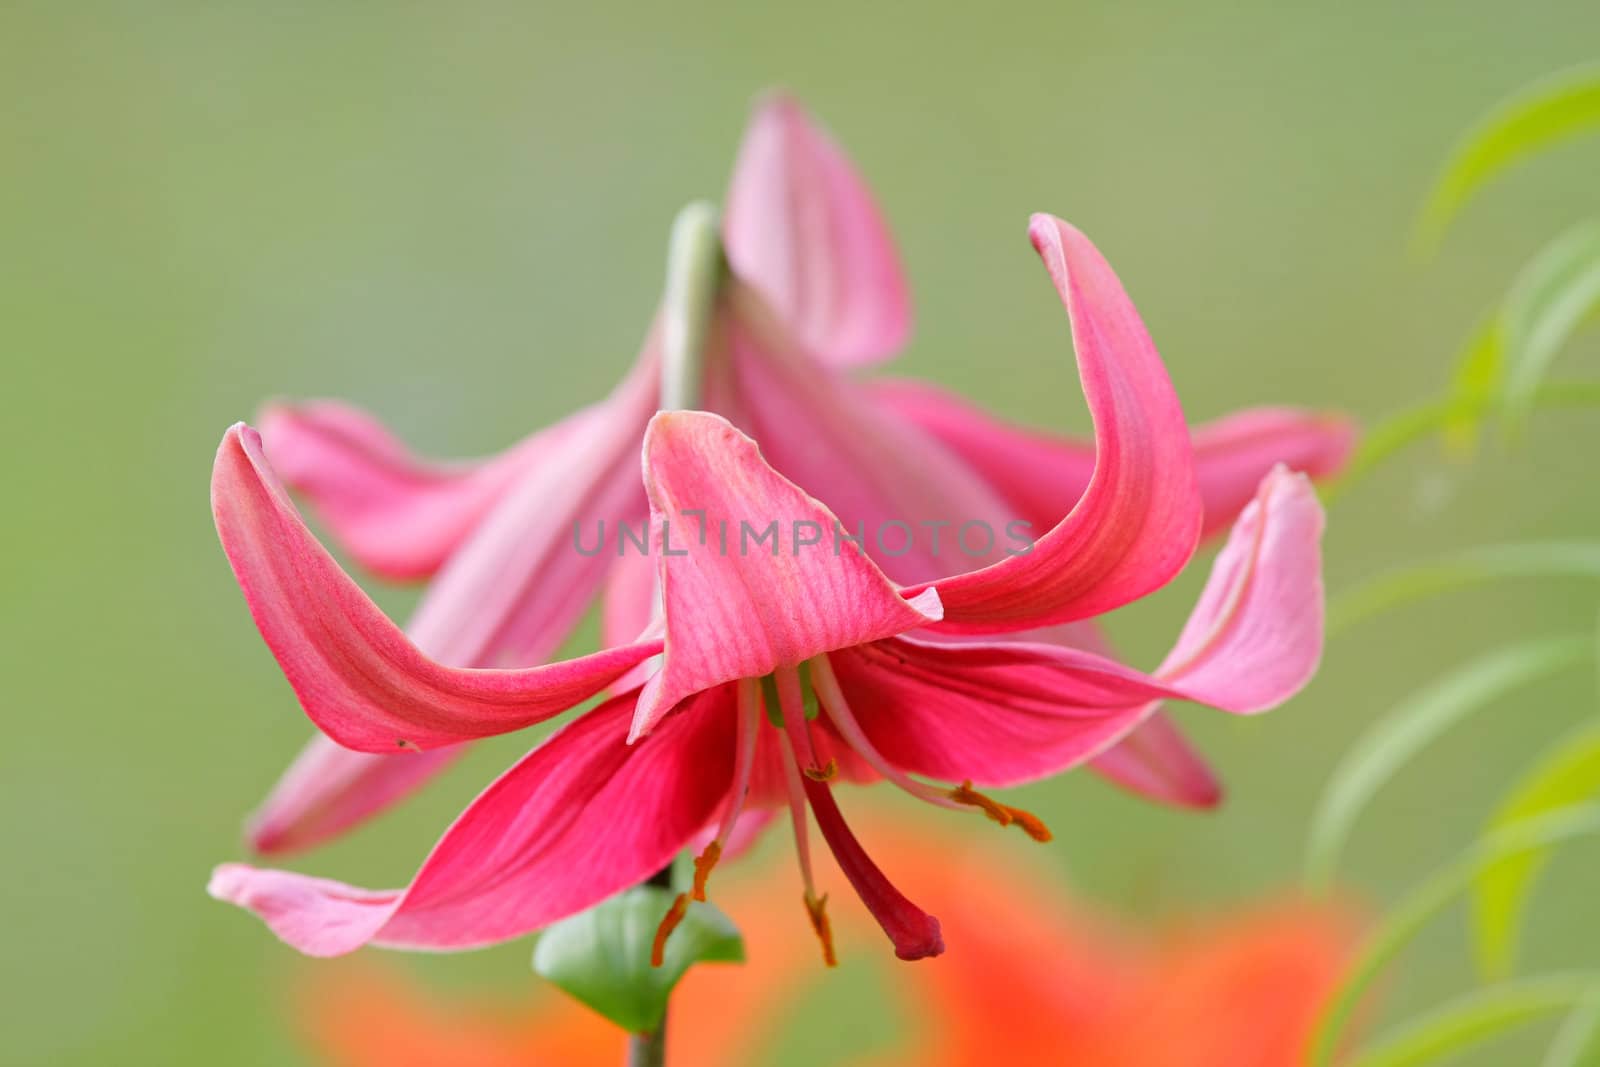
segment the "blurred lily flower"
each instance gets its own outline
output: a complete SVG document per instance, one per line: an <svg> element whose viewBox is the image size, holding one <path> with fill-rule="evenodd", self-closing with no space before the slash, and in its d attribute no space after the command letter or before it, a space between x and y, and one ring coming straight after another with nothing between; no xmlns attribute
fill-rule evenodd
<svg viewBox="0 0 1600 1067"><path fill-rule="evenodd" d="M1089 489L1095 445L1008 426L940 389L901 381L858 382L844 371L885 359L901 347L910 331L909 301L897 254L872 196L840 148L791 99L771 97L760 106L745 136L728 194L723 237L732 272L712 327L702 402L758 438L773 466L817 495L852 529L898 523L935 532L887 549L868 535L863 547L895 581L922 584L993 561L1002 551L959 554L949 546L965 521L1000 532L1016 519L1047 530ZM653 329L634 368L610 396L486 461L442 464L417 458L369 415L334 401L269 407L260 426L272 464L357 562L378 575L398 579L433 578L406 632L419 649L440 663L463 667L528 666L552 656L603 586L607 643L631 642L651 615L654 567L625 553L618 533L648 514L635 472L638 442L657 404L661 366ZM441 747L406 759L349 751L319 736L312 741L252 819L249 843L267 855L305 848L339 834L415 791L462 753L464 745ZM1315 476L1336 472L1348 455L1353 429L1339 417L1289 408L1247 411L1194 431L1194 460L1207 533L1227 529L1276 462ZM1208 806L1220 796L1214 775L1167 719L1152 708L1140 729L1093 761L1093 768L1127 787L1171 803ZM1108 652L1095 625L1084 620L1033 635L1035 639ZM574 530L600 530L595 549L574 552ZM941 554L937 527L949 527Z"/></svg>
<svg viewBox="0 0 1600 1067"><path fill-rule="evenodd" d="M657 654L660 669L556 733L483 793L446 833L406 891L372 892L291 873L226 864L213 876L212 894L254 910L286 941L312 955L338 955L370 942L413 948L458 949L521 936L652 875L704 832L715 830L696 860L695 898L745 814L788 805L810 919L831 962L827 920L808 857L807 808L848 880L905 960L941 953L940 925L893 886L849 829L833 797L832 779L885 780L940 808L973 808L1042 840L1050 836L1038 819L977 793L972 782L1003 785L1048 775L1091 759L1141 725L1153 701L1176 697L1243 713L1269 709L1295 693L1315 671L1322 643L1321 511L1307 478L1280 467L1268 474L1235 526L1192 615L1162 666L1148 675L1095 652L1045 642L981 639L1060 626L1112 611L1166 584L1190 559L1203 517L1188 431L1161 360L1115 275L1086 238L1058 219L1036 216L1030 233L1070 314L1082 384L1095 426L1095 466L1082 497L1027 550L933 583L897 584L864 553L834 513L770 467L750 439L720 417L696 411L656 414L646 432L643 461L663 619L636 639L581 658L527 669L452 669L430 659L388 620L310 535L247 427L230 429L219 451L212 493L219 534L256 622L311 719L338 744L368 753L429 750L534 725L575 706ZM743 539L750 526L785 531L750 554ZM681 900L658 936L657 952L687 900Z"/></svg>
<svg viewBox="0 0 1600 1067"><path fill-rule="evenodd" d="M935 904L959 956L895 975L874 1005L874 1014L916 1020L886 1050L854 1063L880 1066L986 1067L991 1064L1067 1063L1111 1067L1298 1067L1315 1018L1350 957L1358 928L1353 913L1343 906L1281 898L1211 916L1189 914L1159 930L1131 928L1072 899L1052 878L1006 852L929 834L913 825L877 819L872 834L890 843L888 856ZM291 1006L295 1023L319 1061L334 1067L421 1067L445 1061L470 1067L555 1063L577 1067L609 1065L620 1060L624 1035L582 1006L550 994L514 998L444 997L394 968L355 962L306 974ZM780 1044L806 980L794 970L803 945L766 905L776 888L771 873L724 893L722 904L745 931L749 960L743 965L693 968L674 996L666 1060L716 1067L761 1063ZM841 927L859 922L854 909L842 908Z"/></svg>

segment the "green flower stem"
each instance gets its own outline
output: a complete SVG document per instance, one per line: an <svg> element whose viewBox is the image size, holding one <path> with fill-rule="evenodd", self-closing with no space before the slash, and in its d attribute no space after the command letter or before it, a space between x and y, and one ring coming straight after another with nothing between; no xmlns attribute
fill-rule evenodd
<svg viewBox="0 0 1600 1067"><path fill-rule="evenodd" d="M660 1022L652 1031L630 1035L627 1048L626 1067L664 1067L668 1018L664 1013ZM641 884L655 886L669 889L673 887L673 863L668 864Z"/></svg>
<svg viewBox="0 0 1600 1067"><path fill-rule="evenodd" d="M674 222L669 245L666 282L662 310L662 371L660 403L661 410L697 409L702 402L707 342L711 322L726 271L718 213L711 204L698 200L682 209Z"/></svg>
<svg viewBox="0 0 1600 1067"><path fill-rule="evenodd" d="M661 326L662 366L659 408L663 410L695 409L702 404L707 342L726 267L718 214L713 205L700 201L685 206L675 219L670 237ZM626 1067L665 1067L668 1016L664 1013L660 1023L648 1032L631 1035L627 1047ZM671 863L643 884L672 889L673 870Z"/></svg>

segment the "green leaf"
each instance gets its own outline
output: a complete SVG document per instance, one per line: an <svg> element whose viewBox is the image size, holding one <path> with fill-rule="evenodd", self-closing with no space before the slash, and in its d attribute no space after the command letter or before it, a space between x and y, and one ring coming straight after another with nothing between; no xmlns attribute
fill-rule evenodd
<svg viewBox="0 0 1600 1067"><path fill-rule="evenodd" d="M1572 1010L1547 1049L1542 1067L1600 1067L1600 983L1597 983Z"/></svg>
<svg viewBox="0 0 1600 1067"><path fill-rule="evenodd" d="M1388 416L1365 433L1343 475L1322 489L1323 500L1331 503L1398 454L1438 432L1448 432L1464 423L1475 423L1492 404L1494 398L1459 395L1448 399L1429 401ZM1600 408L1600 382L1559 382L1540 385L1533 398L1533 406L1540 408Z"/></svg>
<svg viewBox="0 0 1600 1067"><path fill-rule="evenodd" d="M1600 222L1590 221L1571 228L1539 252L1521 272L1507 296L1502 313L1505 355L1504 415L1508 429L1518 429L1532 405L1534 394L1553 360L1577 327L1600 307Z"/></svg>
<svg viewBox="0 0 1600 1067"><path fill-rule="evenodd" d="M1451 1054L1476 1046L1523 1025L1582 1004L1600 984L1600 974L1573 974L1524 979L1478 990L1402 1027L1350 1061L1349 1067L1412 1067L1439 1062Z"/></svg>
<svg viewBox="0 0 1600 1067"><path fill-rule="evenodd" d="M1600 66L1586 66L1554 75L1522 89L1495 107L1458 145L1432 189L1419 224L1418 242L1425 250L1434 247L1464 203L1491 178L1509 166L1561 141L1600 126Z"/></svg>
<svg viewBox="0 0 1600 1067"><path fill-rule="evenodd" d="M1526 820L1474 845L1456 860L1407 894L1373 930L1342 982L1329 999L1313 1035L1309 1061L1313 1067L1328 1067L1341 1045L1343 1033L1362 998L1383 970L1431 919L1460 897L1486 867L1529 850L1541 849L1584 836L1600 835L1600 804L1566 808L1536 819Z"/></svg>
<svg viewBox="0 0 1600 1067"><path fill-rule="evenodd" d="M1546 541L1476 547L1382 574L1332 598L1328 608L1327 631L1334 634L1380 613L1431 596L1497 580L1524 578L1567 578L1600 579L1600 542L1578 541Z"/></svg>
<svg viewBox="0 0 1600 1067"><path fill-rule="evenodd" d="M1488 832L1497 832L1521 821L1584 802L1600 794L1600 724L1591 724L1569 737L1543 758L1510 792L1488 824ZM1543 851L1529 851L1486 868L1475 887L1473 912L1475 941L1480 965L1485 973L1499 978L1511 972L1517 950L1522 919L1531 890L1549 857Z"/></svg>
<svg viewBox="0 0 1600 1067"><path fill-rule="evenodd" d="M655 1029L664 1017L671 991L691 966L698 962L743 962L744 946L734 922L709 903L693 903L666 943L663 967L651 967L650 954L657 928L678 894L664 887L640 886L611 898L593 908L551 926L539 938L533 951L533 970L592 1009L631 1032L642 1033Z"/></svg>
<svg viewBox="0 0 1600 1067"><path fill-rule="evenodd" d="M1309 834L1306 877L1312 885L1324 887L1330 883L1352 827L1375 793L1417 754L1459 722L1502 695L1567 666L1588 660L1593 654L1589 637L1540 639L1500 649L1449 674L1404 701L1374 723L1352 747L1335 770L1315 812Z"/></svg>
<svg viewBox="0 0 1600 1067"><path fill-rule="evenodd" d="M1505 365L1505 333L1503 316L1497 313L1487 317L1478 327L1457 362L1451 385L1452 401L1441 429L1447 446L1458 455L1464 457L1470 454L1476 444L1483 413L1491 407L1500 390Z"/></svg>

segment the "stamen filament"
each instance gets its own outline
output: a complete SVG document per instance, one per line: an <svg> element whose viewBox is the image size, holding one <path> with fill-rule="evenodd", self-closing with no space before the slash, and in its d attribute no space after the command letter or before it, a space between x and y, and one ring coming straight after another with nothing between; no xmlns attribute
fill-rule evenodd
<svg viewBox="0 0 1600 1067"><path fill-rule="evenodd" d="M808 918L821 946L825 965L829 967L837 966L830 924L825 911L827 895L818 895L816 891L809 842L804 780L793 747L786 732L779 730L777 734L781 749L781 762L784 775L798 862L804 887L803 899L807 909Z"/></svg>
<svg viewBox="0 0 1600 1067"><path fill-rule="evenodd" d="M820 655L809 661L812 680L825 712L845 741L883 778L916 798L943 808L958 810L963 806L952 798L947 790L917 781L891 764L873 745L851 710L826 655Z"/></svg>
<svg viewBox="0 0 1600 1067"><path fill-rule="evenodd" d="M735 826L749 792L758 740L762 697L757 679L741 679L736 686L738 719L734 787L729 803L715 840L719 847L725 845Z"/></svg>
<svg viewBox="0 0 1600 1067"><path fill-rule="evenodd" d="M745 678L737 684L738 728L734 781L727 808L715 838L695 857L692 890L678 895L658 926L652 949L652 967L662 967L667 939L685 915L690 901L706 902L706 885L738 820L749 792L759 733L761 696L757 681Z"/></svg>
<svg viewBox="0 0 1600 1067"><path fill-rule="evenodd" d="M883 778L913 796L938 806L955 810L965 807L975 807L1001 826L1016 825L1036 841L1049 842L1053 836L1041 819L1025 810L1002 804L973 789L970 779L956 788L946 789L920 782L895 767L875 748L851 710L827 656L822 654L809 661L811 676L825 711L844 740Z"/></svg>
<svg viewBox="0 0 1600 1067"><path fill-rule="evenodd" d="M798 862L807 896L815 897L815 887L809 842L804 785L792 745L786 733L779 731L778 737L782 753L782 762Z"/></svg>
<svg viewBox="0 0 1600 1067"><path fill-rule="evenodd" d="M789 667L774 671L774 680L779 699L781 718L805 776L815 781L828 781L837 774L837 762L831 759L826 767L822 766L816 754L805 715L804 698L797 668Z"/></svg>

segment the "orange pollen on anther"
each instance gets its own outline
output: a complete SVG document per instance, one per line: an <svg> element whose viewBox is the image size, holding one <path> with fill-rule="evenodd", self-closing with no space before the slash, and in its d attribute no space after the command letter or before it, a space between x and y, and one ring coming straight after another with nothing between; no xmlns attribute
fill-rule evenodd
<svg viewBox="0 0 1600 1067"><path fill-rule="evenodd" d="M815 781L822 782L830 781L837 776L838 770L837 760L830 758L826 766L820 768L814 767L805 768L804 773L807 777Z"/></svg>
<svg viewBox="0 0 1600 1067"><path fill-rule="evenodd" d="M689 893L680 893L661 921L656 932L651 953L651 966L658 968L663 966L666 943L670 935L685 916L690 900Z"/></svg>
<svg viewBox="0 0 1600 1067"><path fill-rule="evenodd" d="M947 793L951 799L959 803L979 808L989 818L1002 826L1016 825L1035 841L1047 842L1053 839L1051 831L1038 817L1022 809L999 803L972 788L970 779Z"/></svg>
<svg viewBox="0 0 1600 1067"><path fill-rule="evenodd" d="M832 938L831 926L826 912L827 894L823 895L819 898L815 898L807 891L803 898L812 927L821 945L825 966L832 968L838 966Z"/></svg>
<svg viewBox="0 0 1600 1067"><path fill-rule="evenodd" d="M702 902L706 901L706 884L721 855L722 848L719 842L713 840L694 860L694 873L692 895L694 900Z"/></svg>

